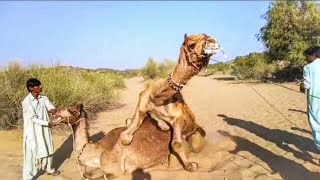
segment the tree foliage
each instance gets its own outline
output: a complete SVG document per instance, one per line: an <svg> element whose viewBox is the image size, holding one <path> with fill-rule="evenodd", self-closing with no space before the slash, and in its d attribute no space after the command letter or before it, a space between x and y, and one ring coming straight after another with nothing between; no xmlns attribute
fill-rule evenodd
<svg viewBox="0 0 320 180"><path fill-rule="evenodd" d="M305 63L303 52L306 48L312 45L318 45L320 41L320 21L319 4L313 1L276 1L270 3L269 9L265 15L266 24L260 30L259 34L257 35L258 39L262 41L267 49L267 54L270 60L274 61L279 60L289 60L291 67L302 67Z"/></svg>
<svg viewBox="0 0 320 180"><path fill-rule="evenodd" d="M241 79L241 78L250 79L259 79L270 76L275 70L275 65L272 63L267 63L265 54L261 53L250 53L249 55L236 57L233 63L232 64L233 70L232 74L236 76Z"/></svg>

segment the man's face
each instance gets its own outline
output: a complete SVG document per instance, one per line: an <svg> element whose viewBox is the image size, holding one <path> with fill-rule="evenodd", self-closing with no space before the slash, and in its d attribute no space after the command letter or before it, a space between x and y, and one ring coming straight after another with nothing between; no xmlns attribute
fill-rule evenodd
<svg viewBox="0 0 320 180"><path fill-rule="evenodd" d="M306 55L306 59L308 63L312 62L315 58L316 59L315 55Z"/></svg>
<svg viewBox="0 0 320 180"><path fill-rule="evenodd" d="M31 87L31 91L34 93L39 94L42 92L42 87L40 84L39 86L34 86L32 89Z"/></svg>

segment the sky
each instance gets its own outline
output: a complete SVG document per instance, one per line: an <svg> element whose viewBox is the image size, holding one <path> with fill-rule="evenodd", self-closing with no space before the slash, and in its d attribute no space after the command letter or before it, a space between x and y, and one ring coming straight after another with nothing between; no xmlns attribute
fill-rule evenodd
<svg viewBox="0 0 320 180"><path fill-rule="evenodd" d="M49 1L31 1L27 2L21 1L0 1L0 22L1 26L0 37L0 66L4 66L13 60L25 64L34 64L41 63L49 65L58 62L62 65L67 65L92 69L101 68L109 68L122 70L140 68L145 65L150 56L160 63L166 59L177 61L185 33L190 34L198 34L205 33L217 39L227 55L227 59L220 53L216 54L213 58L219 61L229 61L238 56L243 56L253 52L260 52L264 51L263 43L258 41L255 36L266 23L262 16L268 11L269 1L178 1L171 2L167 1Z"/></svg>

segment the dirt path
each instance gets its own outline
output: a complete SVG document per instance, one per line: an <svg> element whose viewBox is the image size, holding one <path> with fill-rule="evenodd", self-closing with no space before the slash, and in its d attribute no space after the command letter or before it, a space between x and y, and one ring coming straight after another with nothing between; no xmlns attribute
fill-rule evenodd
<svg viewBox="0 0 320 180"><path fill-rule="evenodd" d="M158 180L175 179L205 180L212 179L296 179L320 179L319 168L315 163L319 157L316 152L311 137L306 114L306 101L304 95L272 84L238 84L233 81L216 80L212 77L195 77L188 84L183 91L184 98L195 114L198 122L207 132L207 144L204 150L198 154L188 154L192 160L199 162L200 167L208 167L212 164L216 163L216 170L209 173L198 172L190 173L183 170L177 171L154 171L148 172L152 179ZM141 78L126 79L127 89L123 94L123 107L111 111L100 113L97 120L91 124L90 134L98 136L117 126L124 125L125 119L132 116L138 100L138 94L145 87ZM0 163L0 179L21 179L21 148L22 131L0 131L1 147ZM67 132L55 136L54 143L57 148L56 157L56 165L62 172L61 176L54 178L43 175L38 179L80 179L75 159L71 152L72 148L71 139ZM121 175L117 179L132 179L132 175ZM285 85L298 91L298 86L290 84Z"/></svg>

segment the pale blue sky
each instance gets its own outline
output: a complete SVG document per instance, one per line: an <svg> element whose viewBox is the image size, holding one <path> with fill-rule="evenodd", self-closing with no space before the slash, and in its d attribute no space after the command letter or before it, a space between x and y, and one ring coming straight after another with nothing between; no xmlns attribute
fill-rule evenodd
<svg viewBox="0 0 320 180"><path fill-rule="evenodd" d="M262 52L264 48L262 43L257 41L255 36L266 21L261 17L268 9L269 1L204 1L200 2L192 1L178 1L174 2L164 1L155 2L123 1L118 2L112 1L81 1L69 2L55 1L29 2L16 1L12 2L0 2L0 22L1 26L0 37L0 65L2 66L15 59L26 64L42 62L52 64L54 60L59 61L64 65L69 65L88 68L112 68L117 69L140 68L146 64L148 57L153 57L159 62L166 59L177 60L180 46L183 40L184 33L193 34L205 33L214 37L220 42L230 60L237 56L246 55L251 52ZM215 59L225 61L222 55L218 54Z"/></svg>

